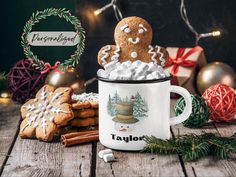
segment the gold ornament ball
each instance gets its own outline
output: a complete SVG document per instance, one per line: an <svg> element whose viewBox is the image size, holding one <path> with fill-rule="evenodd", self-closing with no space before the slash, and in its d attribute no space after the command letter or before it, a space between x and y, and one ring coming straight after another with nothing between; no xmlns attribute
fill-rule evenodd
<svg viewBox="0 0 236 177"><path fill-rule="evenodd" d="M204 91L211 86L220 83L225 84L233 88L235 88L236 84L236 75L233 69L228 65L224 63L220 62L213 62L204 66L200 71L197 76L197 88L200 93L203 94Z"/></svg>
<svg viewBox="0 0 236 177"><path fill-rule="evenodd" d="M81 77L80 79L78 71L75 68L69 67L64 73L54 70L49 73L46 79L45 83L55 87L55 88L62 87L71 87L74 91L74 93L78 93L77 94L85 92L86 88L85 87L85 82Z"/></svg>

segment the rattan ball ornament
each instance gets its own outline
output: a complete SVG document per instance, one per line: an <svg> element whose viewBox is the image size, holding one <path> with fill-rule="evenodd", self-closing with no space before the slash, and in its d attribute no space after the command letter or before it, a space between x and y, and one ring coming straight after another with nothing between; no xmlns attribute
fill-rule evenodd
<svg viewBox="0 0 236 177"><path fill-rule="evenodd" d="M18 102L23 103L28 99L34 97L37 91L44 85L45 77L47 75L41 73L39 70L37 70L32 66L33 64L32 60L26 59L22 59L17 62L10 70L9 74L8 75L8 79L9 89L12 94L12 98L13 100Z"/></svg>
<svg viewBox="0 0 236 177"><path fill-rule="evenodd" d="M192 101L192 112L188 119L185 121L183 123L184 126L194 128L201 127L206 123L208 122L209 118L209 112L207 102L201 97L197 95L191 95ZM183 111L185 108L185 101L183 97L179 98L181 99L178 99L175 105L175 108L174 108L176 115L180 115Z"/></svg>
<svg viewBox="0 0 236 177"><path fill-rule="evenodd" d="M234 118L234 117L236 114L236 95L234 89L224 84L217 84L212 86L205 91L202 96L207 102L210 110L210 119L211 119L216 122L227 122Z"/></svg>

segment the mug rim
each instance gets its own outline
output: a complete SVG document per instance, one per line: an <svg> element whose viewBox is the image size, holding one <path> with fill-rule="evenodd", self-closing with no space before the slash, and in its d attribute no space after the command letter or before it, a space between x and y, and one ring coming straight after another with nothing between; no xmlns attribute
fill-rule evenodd
<svg viewBox="0 0 236 177"><path fill-rule="evenodd" d="M97 77L98 80L100 81L112 83L116 83L131 84L138 84L153 83L157 83L171 80L173 77L170 73L170 76L168 77L158 79L146 80L112 80L98 76Z"/></svg>

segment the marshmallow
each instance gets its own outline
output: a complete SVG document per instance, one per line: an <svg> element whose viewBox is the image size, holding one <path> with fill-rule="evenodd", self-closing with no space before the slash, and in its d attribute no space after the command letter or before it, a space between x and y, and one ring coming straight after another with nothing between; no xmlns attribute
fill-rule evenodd
<svg viewBox="0 0 236 177"><path fill-rule="evenodd" d="M152 62L150 62L149 64L148 62L149 69L148 67L148 71L152 72L156 70L157 69L157 65Z"/></svg>
<svg viewBox="0 0 236 177"><path fill-rule="evenodd" d="M101 69L100 69L97 71L97 75L100 77L106 78L107 76L107 72L105 70Z"/></svg>
<svg viewBox="0 0 236 177"><path fill-rule="evenodd" d="M133 61L132 65L137 67L143 63L144 62L142 62L139 60L138 60L134 62Z"/></svg>
<svg viewBox="0 0 236 177"><path fill-rule="evenodd" d="M117 80L119 76L119 75L116 70L112 70L114 71L111 71L109 78L109 79L113 80Z"/></svg>
<svg viewBox="0 0 236 177"><path fill-rule="evenodd" d="M164 73L166 77L170 77L170 73L169 72L165 70Z"/></svg>
<svg viewBox="0 0 236 177"><path fill-rule="evenodd" d="M111 149L104 149L106 150L101 150L98 154L99 157L102 158L104 158L102 157L106 154L112 154L113 153Z"/></svg>
<svg viewBox="0 0 236 177"><path fill-rule="evenodd" d="M104 154L103 156L103 160L106 162L111 162L115 160L115 158L113 154L112 153L110 154Z"/></svg>
<svg viewBox="0 0 236 177"><path fill-rule="evenodd" d="M132 80L132 72L127 72L127 73L122 75L123 80Z"/></svg>
<svg viewBox="0 0 236 177"><path fill-rule="evenodd" d="M162 77L161 76L159 72L158 71L154 71L153 73L152 71L152 77L153 75L154 79L158 79Z"/></svg>
<svg viewBox="0 0 236 177"><path fill-rule="evenodd" d="M105 65L104 64L104 69L107 71L111 71L116 68L116 65L117 61L111 61L111 62Z"/></svg>
<svg viewBox="0 0 236 177"><path fill-rule="evenodd" d="M139 80L145 80L146 77L144 76L140 76L136 79Z"/></svg>
<svg viewBox="0 0 236 177"><path fill-rule="evenodd" d="M101 77L107 78L113 80L144 80L149 79L147 80L158 79L168 77L170 76L169 72L163 70L162 66L159 65L152 62L148 63L142 62L138 60L134 62L128 61L121 63L117 61L113 61L109 63L104 66L105 70L100 69L97 71L97 75Z"/></svg>
<svg viewBox="0 0 236 177"><path fill-rule="evenodd" d="M128 60L128 61L122 63L121 65L129 67L132 65L132 62Z"/></svg>
<svg viewBox="0 0 236 177"><path fill-rule="evenodd" d="M151 80L155 79L152 74L148 74L146 78L147 80Z"/></svg>

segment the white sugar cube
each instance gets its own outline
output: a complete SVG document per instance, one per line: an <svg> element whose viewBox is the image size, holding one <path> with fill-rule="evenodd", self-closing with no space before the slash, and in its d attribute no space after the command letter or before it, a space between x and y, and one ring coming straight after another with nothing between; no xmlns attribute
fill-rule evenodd
<svg viewBox="0 0 236 177"><path fill-rule="evenodd" d="M104 154L103 156L103 160L106 162L111 162L115 160L115 158L113 154L111 153L109 154Z"/></svg>
<svg viewBox="0 0 236 177"><path fill-rule="evenodd" d="M112 154L112 150L110 149L107 149L99 151L98 155L100 158L104 158L102 157L106 154Z"/></svg>

